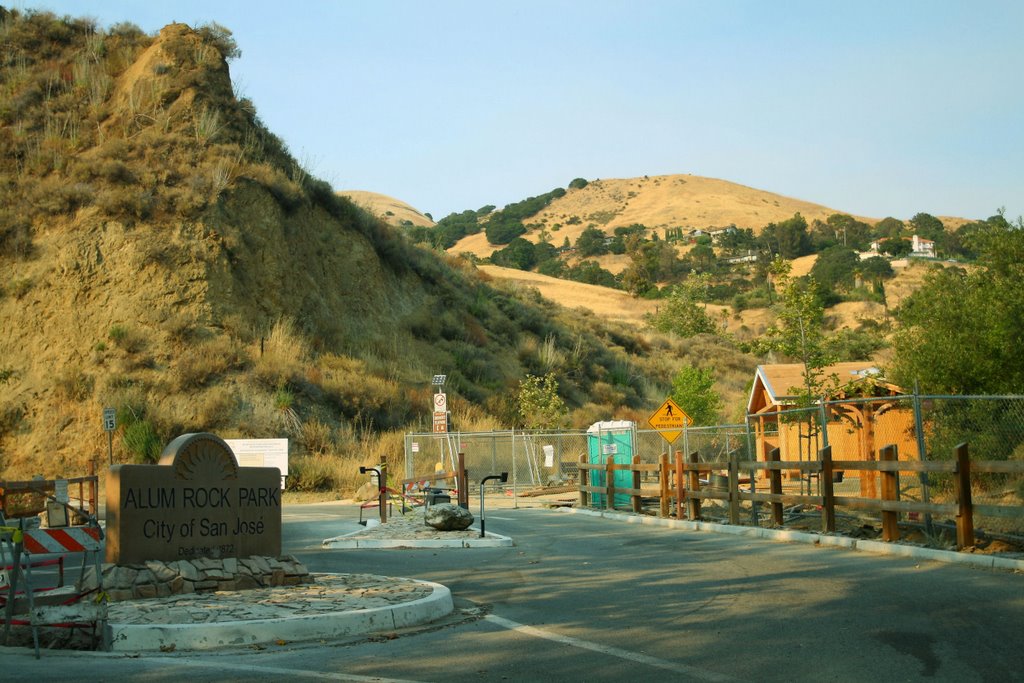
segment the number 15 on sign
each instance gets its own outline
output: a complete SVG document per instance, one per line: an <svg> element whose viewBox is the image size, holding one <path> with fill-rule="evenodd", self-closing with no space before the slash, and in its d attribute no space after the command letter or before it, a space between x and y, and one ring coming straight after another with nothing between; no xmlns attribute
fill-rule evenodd
<svg viewBox="0 0 1024 683"><path fill-rule="evenodd" d="M116 410L113 408L105 408L103 411L103 428L108 434L108 452L110 465L112 465L112 438L113 432L116 428Z"/></svg>

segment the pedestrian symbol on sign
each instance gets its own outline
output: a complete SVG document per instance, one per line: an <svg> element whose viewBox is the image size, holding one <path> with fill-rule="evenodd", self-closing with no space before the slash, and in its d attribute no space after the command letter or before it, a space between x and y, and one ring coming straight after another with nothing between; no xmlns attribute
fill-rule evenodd
<svg viewBox="0 0 1024 683"><path fill-rule="evenodd" d="M685 428L692 424L692 419L669 397L651 416L648 422L656 431L671 444L676 440Z"/></svg>

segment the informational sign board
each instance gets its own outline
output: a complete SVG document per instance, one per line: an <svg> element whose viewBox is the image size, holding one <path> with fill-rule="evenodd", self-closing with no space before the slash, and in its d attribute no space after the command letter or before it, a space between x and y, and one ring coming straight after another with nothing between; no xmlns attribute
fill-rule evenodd
<svg viewBox="0 0 1024 683"><path fill-rule="evenodd" d="M235 456L239 466L244 467L276 467L281 473L281 488L284 489L288 472L288 439L283 437L278 439L225 439Z"/></svg>
<svg viewBox="0 0 1024 683"><path fill-rule="evenodd" d="M447 412L433 412L433 433L447 433Z"/></svg>
<svg viewBox="0 0 1024 683"><path fill-rule="evenodd" d="M54 481L54 496L57 502L65 504L69 503L68 480L59 479Z"/></svg>
<svg viewBox="0 0 1024 683"><path fill-rule="evenodd" d="M432 400L433 406L433 411L436 413L443 413L447 412L447 398L444 392L434 393Z"/></svg>
<svg viewBox="0 0 1024 683"><path fill-rule="evenodd" d="M418 453L420 450L419 443L417 442L412 442L411 445L411 451L414 453Z"/></svg>
<svg viewBox="0 0 1024 683"><path fill-rule="evenodd" d="M685 428L692 424L692 419L669 397L652 415L648 421L651 426L660 433L663 438L670 444L676 440Z"/></svg>

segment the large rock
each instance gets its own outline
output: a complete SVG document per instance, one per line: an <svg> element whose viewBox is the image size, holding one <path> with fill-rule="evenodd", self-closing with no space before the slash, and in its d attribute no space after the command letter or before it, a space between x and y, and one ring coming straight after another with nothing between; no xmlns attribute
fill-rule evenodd
<svg viewBox="0 0 1024 683"><path fill-rule="evenodd" d="M425 512L425 524L441 531L465 530L470 527L474 521L474 516L467 510L459 506L451 504L440 504L429 507Z"/></svg>

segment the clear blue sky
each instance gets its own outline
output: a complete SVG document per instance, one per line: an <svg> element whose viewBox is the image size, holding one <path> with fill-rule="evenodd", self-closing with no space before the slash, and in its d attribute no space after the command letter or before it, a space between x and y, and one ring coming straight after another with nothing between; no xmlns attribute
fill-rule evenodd
<svg viewBox="0 0 1024 683"><path fill-rule="evenodd" d="M668 0L471 0L262 1L0 0L5 5L96 18L103 27L127 20L152 33L173 20L194 25L215 21L230 29L244 54L230 66L237 91L253 100L262 119L309 169L338 188L388 193L440 218L450 212L508 203L568 185L569 180L688 173L721 178L867 216L908 218L918 212L981 218L1004 206L1012 219L1024 211L1024 2L915 0L858 1Z"/></svg>

